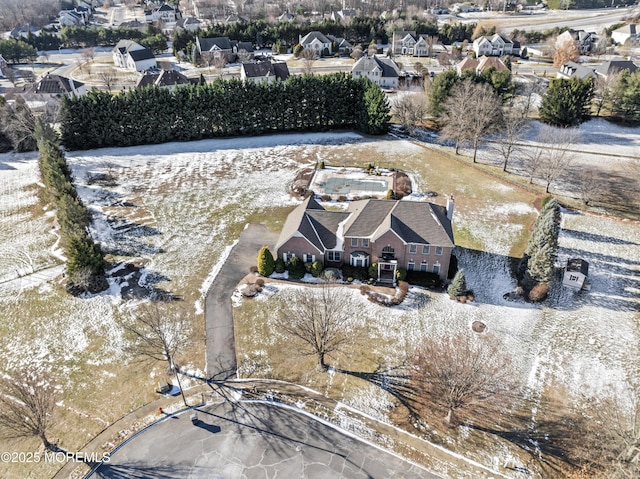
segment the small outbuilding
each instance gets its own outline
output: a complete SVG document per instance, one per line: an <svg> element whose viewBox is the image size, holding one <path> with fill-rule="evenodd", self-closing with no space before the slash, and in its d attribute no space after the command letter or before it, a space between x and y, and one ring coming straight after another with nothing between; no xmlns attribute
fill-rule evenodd
<svg viewBox="0 0 640 479"><path fill-rule="evenodd" d="M588 289L587 283L589 266L588 262L579 258L573 258L568 260L564 275L562 285L578 290L584 289Z"/></svg>

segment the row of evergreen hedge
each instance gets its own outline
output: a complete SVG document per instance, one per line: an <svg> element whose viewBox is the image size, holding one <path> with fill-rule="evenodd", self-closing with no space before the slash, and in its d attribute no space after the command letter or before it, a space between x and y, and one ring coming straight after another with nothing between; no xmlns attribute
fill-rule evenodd
<svg viewBox="0 0 640 479"><path fill-rule="evenodd" d="M55 134L50 128L39 122L35 134L37 139L39 154L38 160L41 177L45 187L45 197L47 201L56 207L56 214L60 229L61 243L65 249L67 258L66 271L68 279L67 288L73 292L79 292L99 290L104 286L104 257L99 245L94 242L89 233L90 216L86 207L78 196L77 191L72 182L71 171L61 150L55 139Z"/></svg>
<svg viewBox="0 0 640 479"><path fill-rule="evenodd" d="M63 99L62 138L67 149L83 149L113 146L124 146L175 141L185 141L224 136L243 136L277 132L314 130L319 131L340 128L353 128L368 134L381 134L387 132L390 110L386 98L378 86L366 79L354 79L343 73L320 76L314 75L292 76L284 82L258 83L219 79L211 83L179 87L172 91L154 86L113 95L109 93L94 90L83 96Z"/></svg>

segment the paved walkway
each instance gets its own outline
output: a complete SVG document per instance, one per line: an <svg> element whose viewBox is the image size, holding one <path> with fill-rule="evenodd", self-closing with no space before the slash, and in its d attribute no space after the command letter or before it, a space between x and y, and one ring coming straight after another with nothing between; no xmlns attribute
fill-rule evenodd
<svg viewBox="0 0 640 479"><path fill-rule="evenodd" d="M258 252L262 246L267 245L272 249L277 240L278 234L270 231L263 224L250 224L243 230L237 243L233 248L206 295L205 303L206 343L206 373L209 378L217 380L223 380L235 377L237 368L231 295L236 286L249 272L250 266L255 266Z"/></svg>

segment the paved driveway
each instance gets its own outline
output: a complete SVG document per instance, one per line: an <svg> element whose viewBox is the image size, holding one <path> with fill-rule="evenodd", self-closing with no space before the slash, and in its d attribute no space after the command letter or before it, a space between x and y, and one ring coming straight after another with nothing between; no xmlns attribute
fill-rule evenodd
<svg viewBox="0 0 640 479"><path fill-rule="evenodd" d="M117 479L131 478L140 479L152 478L157 479L220 478L228 479L299 478L377 478L434 479L438 477L419 467L296 411L273 403L244 402L234 403L226 402L202 408L198 411L200 425L192 425L189 412L168 418L127 443L111 457L109 463L101 465L93 477Z"/></svg>
<svg viewBox="0 0 640 479"><path fill-rule="evenodd" d="M236 361L231 294L238 283L249 271L250 267L257 264L257 255L260 248L265 245L269 246L272 251L279 234L269 231L263 224L250 224L241 234L237 244L233 248L227 259L207 293L205 302L206 342L206 373L208 378L224 380L235 376L237 366Z"/></svg>

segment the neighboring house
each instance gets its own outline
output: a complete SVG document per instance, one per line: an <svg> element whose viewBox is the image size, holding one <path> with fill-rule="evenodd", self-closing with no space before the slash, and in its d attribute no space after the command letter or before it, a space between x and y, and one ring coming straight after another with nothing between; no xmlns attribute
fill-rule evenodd
<svg viewBox="0 0 640 479"><path fill-rule="evenodd" d="M232 48L232 52L235 53L237 58L234 60L238 61L238 60L242 61L237 54L242 51L246 52L248 54L249 60L253 60L254 56L254 50L252 42L243 42L231 41Z"/></svg>
<svg viewBox="0 0 640 479"><path fill-rule="evenodd" d="M290 75L286 62L279 62L263 61L261 62L242 63L241 68L241 79L244 81L257 83L262 82L270 83L278 80L285 81Z"/></svg>
<svg viewBox="0 0 640 479"><path fill-rule="evenodd" d="M305 35L304 37L300 36L299 41L300 45L304 48L308 48L316 51L320 57L326 49L332 55L332 41L319 31L312 31Z"/></svg>
<svg viewBox="0 0 640 479"><path fill-rule="evenodd" d="M557 36L556 42L556 48L561 48L569 42L575 42L578 50L580 54L586 54L590 52L597 40L595 33L587 32L583 30L568 30Z"/></svg>
<svg viewBox="0 0 640 479"><path fill-rule="evenodd" d="M175 22L182 17L181 11L176 7L174 7L165 3L161 7L150 10L145 10L145 20L150 23L158 21L169 22Z"/></svg>
<svg viewBox="0 0 640 479"><path fill-rule="evenodd" d="M398 31L393 33L392 42L392 50L394 54L403 55L409 55L419 57L431 56L433 53L433 45L430 43L427 35L418 35L413 31Z"/></svg>
<svg viewBox="0 0 640 479"><path fill-rule="evenodd" d="M36 114L41 114L45 113L50 115L57 116L61 106L61 97L66 96L75 95L79 96L86 93L86 88L83 83L61 76L52 74L48 74L35 83L7 91L5 97L8 102L14 102L18 96L22 97L31 110Z"/></svg>
<svg viewBox="0 0 640 479"><path fill-rule="evenodd" d="M295 20L295 15L292 14L288 12L285 12L278 17L278 21L281 22L293 22L294 18Z"/></svg>
<svg viewBox="0 0 640 479"><path fill-rule="evenodd" d="M520 43L516 41L513 41L497 33L490 37L484 36L478 38L474 40L472 48L477 57L484 56L498 56L511 55L520 56Z"/></svg>
<svg viewBox="0 0 640 479"><path fill-rule="evenodd" d="M449 209L432 203L390 200L368 200L352 201L346 211L327 211L313 197L309 197L288 215L276 246L276 256L286 261L295 256L305 262L322 261L325 267L339 267L344 264L360 267L368 267L375 263L378 265L378 281L395 283L397 268L435 273L442 279L446 279L454 243L451 221L453 203L449 203Z"/></svg>
<svg viewBox="0 0 640 479"><path fill-rule="evenodd" d="M193 10L195 18L204 19L213 19L218 12L218 8L217 4L208 0L191 0Z"/></svg>
<svg viewBox="0 0 640 479"><path fill-rule="evenodd" d="M134 20L123 22L117 26L120 27L135 29L141 31L142 31L148 27L148 23L143 23L139 21L135 18Z"/></svg>
<svg viewBox="0 0 640 479"><path fill-rule="evenodd" d="M154 72L144 72L142 76L138 81L135 88L141 88L152 85L160 87L165 87L172 90L177 86L182 85L197 84L201 82L201 79L191 79L175 70L162 70L158 73Z"/></svg>
<svg viewBox="0 0 640 479"><path fill-rule="evenodd" d="M343 9L341 10L332 12L330 17L332 21L341 22L349 22L354 19L357 15L356 9Z"/></svg>
<svg viewBox="0 0 640 479"><path fill-rule="evenodd" d="M62 27L76 26L80 26L85 25L86 20L84 16L74 10L63 10L59 12L59 22Z"/></svg>
<svg viewBox="0 0 640 479"><path fill-rule="evenodd" d="M391 58L381 57L375 55L369 56L365 54L356 62L352 68L352 77L355 78L367 77L368 78L382 88L387 89L392 89L397 88L400 75L400 71L398 66Z"/></svg>
<svg viewBox="0 0 640 479"><path fill-rule="evenodd" d="M628 24L611 32L611 39L619 44L624 45L628 40L632 42L640 40L640 28L635 24Z"/></svg>
<svg viewBox="0 0 640 479"><path fill-rule="evenodd" d="M570 61L560 66L558 73L557 74L557 78L569 79L573 77L576 77L582 80L589 78L594 76L594 69L577 63L572 61Z"/></svg>
<svg viewBox="0 0 640 479"><path fill-rule="evenodd" d="M27 38L30 32L32 35L39 36L41 31L40 29L34 26L27 24L14 28L9 34L10 38L18 39Z"/></svg>
<svg viewBox="0 0 640 479"><path fill-rule="evenodd" d="M577 258L572 258L567 261L567 264L563 278L562 285L578 290L585 288L586 290L586 282L588 275L589 263L583 259Z"/></svg>
<svg viewBox="0 0 640 479"><path fill-rule="evenodd" d="M606 78L610 75L613 75L619 73L624 70L629 70L630 74L638 70L638 66L629 60L619 59L614 59L612 60L605 61L595 68L595 74Z"/></svg>
<svg viewBox="0 0 640 479"><path fill-rule="evenodd" d="M497 71L509 71L508 67L504 63L499 57L491 57L483 56L477 59L470 57L466 57L455 66L459 76L462 75L465 70L474 70L477 75L482 73L489 68L493 68Z"/></svg>
<svg viewBox="0 0 640 479"><path fill-rule="evenodd" d="M476 68L476 73L480 74L489 68L493 68L497 71L509 71L508 67L504 63L499 57L491 57L483 56L478 59L478 64Z"/></svg>
<svg viewBox="0 0 640 479"><path fill-rule="evenodd" d="M325 35L332 43L332 50L333 48L333 44L337 44L337 54L338 53L342 54L346 52L351 52L353 49L353 45L344 38L337 37L330 35Z"/></svg>
<svg viewBox="0 0 640 479"><path fill-rule="evenodd" d="M177 21L175 28L178 29L182 29L193 32L202 27L202 22L196 18L192 17L185 17L187 18L182 18Z"/></svg>
<svg viewBox="0 0 640 479"><path fill-rule="evenodd" d="M131 40L120 40L114 48L112 52L113 59L115 66L129 70L136 71L143 71L152 69L157 67L156 60L151 50Z"/></svg>
<svg viewBox="0 0 640 479"><path fill-rule="evenodd" d="M219 59L224 56L228 62L234 61L235 57L232 44L228 37L222 37L206 38L196 37L196 46L198 53L202 56L203 61L208 62Z"/></svg>

